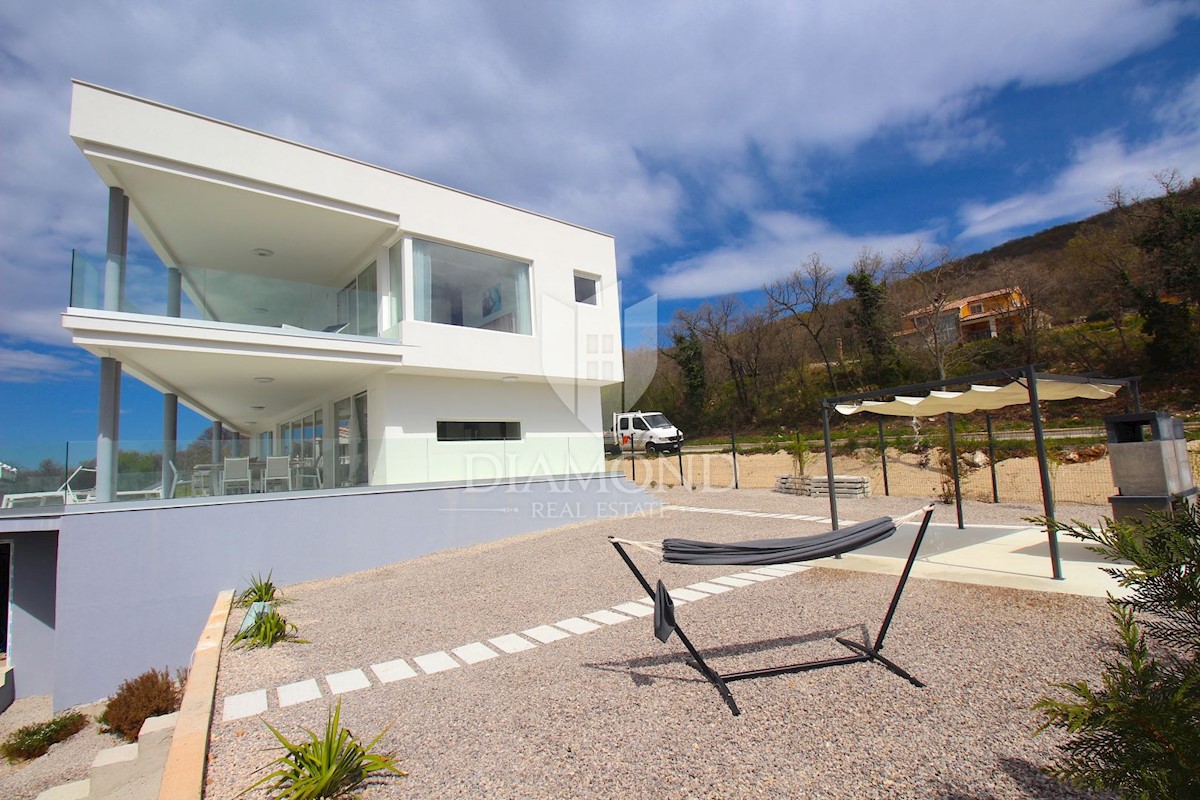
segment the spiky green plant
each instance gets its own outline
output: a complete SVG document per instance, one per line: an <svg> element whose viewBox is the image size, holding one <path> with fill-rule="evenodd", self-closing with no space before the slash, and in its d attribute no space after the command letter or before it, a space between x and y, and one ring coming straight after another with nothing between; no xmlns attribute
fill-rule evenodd
<svg viewBox="0 0 1200 800"><path fill-rule="evenodd" d="M349 795L375 773L390 774L402 777L408 776L395 765L395 755L372 752L391 725L364 746L340 723L341 701L328 714L325 732L320 736L307 729L303 729L309 741L292 742L269 723L264 723L282 746L284 753L261 769L277 768L239 793L244 794L266 784L276 800L312 800Z"/></svg>
<svg viewBox="0 0 1200 800"><path fill-rule="evenodd" d="M287 621L275 608L271 607L259 614L251 625L235 634L231 642L231 646L252 649L260 647L271 647L282 641L289 641L297 643L308 643L294 636L297 630L295 625Z"/></svg>
<svg viewBox="0 0 1200 800"><path fill-rule="evenodd" d="M1038 732L1053 726L1070 734L1061 758L1048 769L1053 774L1080 787L1116 790L1125 798L1200 797L1200 511L1183 507L1172 515L1149 514L1144 521L1116 523L1107 519L1098 531L1077 523L1056 527L1093 544L1088 548L1114 562L1127 561L1133 566L1104 568L1130 595L1108 598L1118 631L1116 657L1105 660L1098 688L1083 681L1058 685L1070 695L1066 701L1045 697L1034 706L1045 718Z"/></svg>
<svg viewBox="0 0 1200 800"><path fill-rule="evenodd" d="M279 593L278 587L272 581L273 569L265 578L259 574L255 575L248 579L249 586L237 596L236 603L240 606L249 606L256 602L272 602L276 600Z"/></svg>
<svg viewBox="0 0 1200 800"><path fill-rule="evenodd" d="M12 733L0 744L0 753L11 762L36 758L46 753L52 745L65 740L86 727L88 723L87 717L80 712L68 712L57 716L47 722L23 726Z"/></svg>

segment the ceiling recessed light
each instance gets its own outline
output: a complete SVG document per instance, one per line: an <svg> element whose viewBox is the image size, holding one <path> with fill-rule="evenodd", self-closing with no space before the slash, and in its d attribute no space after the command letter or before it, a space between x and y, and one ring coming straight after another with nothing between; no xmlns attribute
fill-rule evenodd
<svg viewBox="0 0 1200 800"><path fill-rule="evenodd" d="M501 377L502 382L510 383L518 381L517 376L509 375Z"/></svg>
<svg viewBox="0 0 1200 800"><path fill-rule="evenodd" d="M275 380L271 377L256 377L252 379L257 383L264 384L268 384L273 382Z"/></svg>
<svg viewBox="0 0 1200 800"><path fill-rule="evenodd" d="M264 307L253 307L252 312L260 314L264 314L268 313L268 309Z"/></svg>
<svg viewBox="0 0 1200 800"><path fill-rule="evenodd" d="M265 410L266 407L262 405L254 405L249 407L251 410L260 411Z"/></svg>
<svg viewBox="0 0 1200 800"><path fill-rule="evenodd" d="M269 257L274 255L274 251L266 248L255 248L252 252L256 255L260 257Z"/></svg>

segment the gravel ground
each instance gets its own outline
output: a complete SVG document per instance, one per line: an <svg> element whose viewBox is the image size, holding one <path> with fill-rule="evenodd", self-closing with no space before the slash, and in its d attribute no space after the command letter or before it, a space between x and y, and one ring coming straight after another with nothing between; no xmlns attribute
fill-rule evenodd
<svg viewBox="0 0 1200 800"><path fill-rule="evenodd" d="M686 662L678 638L662 645L651 636L649 619L635 620L455 670L382 685L368 669L372 687L343 695L342 723L367 740L390 724L381 746L394 752L410 777L379 782L364 791L363 798L452 797L558 798L667 797L942 798L973 799L1084 797L1040 775L1060 739L1054 730L1032 739L1037 720L1029 709L1053 682L1096 677L1111 629L1100 599L913 579L886 642L889 655L929 685L919 690L876 664L861 664L732 684L743 714L734 718L713 689ZM604 538L611 534L637 539L690 536L721 540L816 533L820 524L667 510L659 514L578 524L482 546L445 552L353 575L285 587L285 614L312 643L280 645L268 651L227 651L221 660L206 798L233 798L277 752L263 719L290 735L322 726L331 701L322 675L454 647L580 615L639 597L637 585ZM726 671L846 653L830 637L876 629L896 579L884 575L817 569L677 606L679 622L714 666ZM692 493L676 490L658 493L665 503L808 514L822 513L823 501L759 491ZM273 690L263 717L220 722L224 696L318 677L325 698L280 710ZM736 568L657 565L644 554L638 564L673 587L736 572ZM842 516L859 520L914 510L912 498L839 501ZM967 521L1018 524L1039 508L970 504ZM1062 516L1099 516L1103 508L1063 509ZM953 507L939 506L935 521L953 520ZM241 615L233 614L226 644Z"/></svg>
<svg viewBox="0 0 1200 800"><path fill-rule="evenodd" d="M97 753L104 749L126 743L121 737L101 732L94 720L103 710L104 704L99 703L72 709L82 712L92 720L88 727L60 743L53 745L46 754L36 759L12 763L0 758L0 798L7 800L31 800L46 789L88 777L89 768ZM53 716L50 695L21 698L0 714L0 739L4 739L20 727L49 721Z"/></svg>

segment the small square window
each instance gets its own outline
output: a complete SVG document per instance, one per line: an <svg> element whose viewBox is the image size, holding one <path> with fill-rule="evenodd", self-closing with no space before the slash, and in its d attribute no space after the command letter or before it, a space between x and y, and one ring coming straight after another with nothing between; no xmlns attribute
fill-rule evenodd
<svg viewBox="0 0 1200 800"><path fill-rule="evenodd" d="M983 313L984 309L984 303L977 303L970 306L969 310L971 314L976 314Z"/></svg>
<svg viewBox="0 0 1200 800"><path fill-rule="evenodd" d="M598 279L594 277L578 273L574 274L574 286L576 302L594 305L598 305Z"/></svg>

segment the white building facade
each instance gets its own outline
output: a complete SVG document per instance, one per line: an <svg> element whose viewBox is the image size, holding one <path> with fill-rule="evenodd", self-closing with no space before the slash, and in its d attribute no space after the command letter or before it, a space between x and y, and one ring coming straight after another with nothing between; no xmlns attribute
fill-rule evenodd
<svg viewBox="0 0 1200 800"><path fill-rule="evenodd" d="M176 457L175 410L180 402L241 436L241 456L290 455L294 490L596 474L604 470L600 412L600 387L623 380L614 241L606 235L391 171L93 85L74 83L69 133L110 191L108 251L103 257L74 259L71 303L62 318L75 343L102 358L97 500L115 499L120 373L128 373L164 393L164 486ZM127 253L128 224L136 225L162 264L141 264Z"/></svg>

